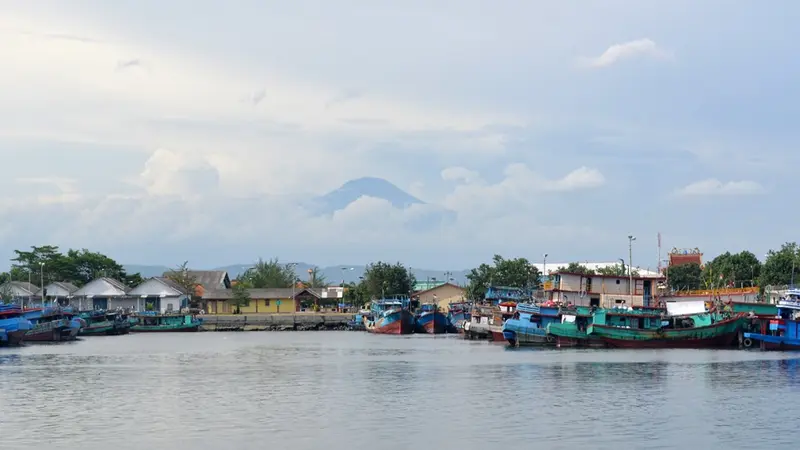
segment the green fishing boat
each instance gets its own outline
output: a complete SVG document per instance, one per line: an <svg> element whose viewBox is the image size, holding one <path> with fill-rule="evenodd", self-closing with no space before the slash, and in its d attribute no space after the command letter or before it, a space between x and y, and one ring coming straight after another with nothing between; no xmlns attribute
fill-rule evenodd
<svg viewBox="0 0 800 450"><path fill-rule="evenodd" d="M710 312L677 316L667 316L655 311L621 310L597 311L593 317L593 323L587 327L587 334L601 339L611 347L628 348L715 348L733 346L746 322L746 315L742 313L726 313Z"/></svg>
<svg viewBox="0 0 800 450"><path fill-rule="evenodd" d="M735 313L753 313L757 316L763 316L774 317L778 315L778 310L777 306L778 305L760 302L749 303L745 302L732 302L732 311Z"/></svg>
<svg viewBox="0 0 800 450"><path fill-rule="evenodd" d="M79 333L80 336L114 335L121 335L130 333L131 325L126 316L115 311L106 311L101 310L97 311L89 311L80 313L80 317L86 321L87 326L81 329Z"/></svg>
<svg viewBox="0 0 800 450"><path fill-rule="evenodd" d="M589 336L586 332L588 325L592 323L593 315L593 309L585 306L562 306L559 311L561 322L548 324L546 330L548 336L552 336L557 347L564 348L568 347L595 348L602 348L607 346L603 340L594 336Z"/></svg>
<svg viewBox="0 0 800 450"><path fill-rule="evenodd" d="M130 317L137 319L131 327L131 332L195 332L199 330L202 323L202 319L197 318L196 315L190 314L177 313L169 314L170 313L163 314L142 312Z"/></svg>

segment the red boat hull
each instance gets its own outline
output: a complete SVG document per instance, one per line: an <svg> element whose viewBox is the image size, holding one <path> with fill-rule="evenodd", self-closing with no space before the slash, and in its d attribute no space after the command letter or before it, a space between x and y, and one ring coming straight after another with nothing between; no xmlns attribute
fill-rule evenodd
<svg viewBox="0 0 800 450"><path fill-rule="evenodd" d="M7 344L9 346L18 346L22 344L25 339L26 330L16 330L18 331L7 332L8 339Z"/></svg>
<svg viewBox="0 0 800 450"><path fill-rule="evenodd" d="M70 329L66 327L56 327L47 330L43 330L39 332L30 331L26 333L24 340L27 342L58 342L76 339L72 334Z"/></svg>
<svg viewBox="0 0 800 450"><path fill-rule="evenodd" d="M438 324L433 321L431 321L423 325L423 328L426 334L442 334L446 332L445 328L442 324Z"/></svg>
<svg viewBox="0 0 800 450"><path fill-rule="evenodd" d="M506 338L505 340L502 330L503 329L498 330L494 329L491 329L491 340L495 342L506 342Z"/></svg>
<svg viewBox="0 0 800 450"><path fill-rule="evenodd" d="M675 339L667 340L652 339L644 340L626 340L603 337L602 340L612 347L619 348L644 348L648 349L671 348L699 349L708 348L716 348L733 346L738 338L738 330L730 333L724 334L710 338L702 339L691 339L679 340Z"/></svg>
<svg viewBox="0 0 800 450"><path fill-rule="evenodd" d="M561 348L605 348L609 346L605 341L598 339L578 339L563 337L556 337L556 347Z"/></svg>
<svg viewBox="0 0 800 450"><path fill-rule="evenodd" d="M414 325L413 321L406 320L397 320L383 326L370 328L367 331L378 334L403 335L412 334L414 331Z"/></svg>

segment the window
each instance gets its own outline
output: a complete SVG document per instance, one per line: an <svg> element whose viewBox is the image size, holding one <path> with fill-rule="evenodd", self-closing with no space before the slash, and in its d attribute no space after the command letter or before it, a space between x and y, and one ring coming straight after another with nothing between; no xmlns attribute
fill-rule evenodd
<svg viewBox="0 0 800 450"><path fill-rule="evenodd" d="M620 284L620 280L618 278L616 281L617 286L618 285Z"/></svg>
<svg viewBox="0 0 800 450"><path fill-rule="evenodd" d="M172 303L168 303L167 306L167 311L172 311L175 309L173 309L174 307Z"/></svg>
<svg viewBox="0 0 800 450"><path fill-rule="evenodd" d="M263 301L265 302L265 306L268 307L270 306L270 300L266 299Z"/></svg>

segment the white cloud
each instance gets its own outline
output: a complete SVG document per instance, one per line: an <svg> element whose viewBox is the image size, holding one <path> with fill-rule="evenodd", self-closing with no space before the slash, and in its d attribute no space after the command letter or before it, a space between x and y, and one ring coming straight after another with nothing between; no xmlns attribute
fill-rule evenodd
<svg viewBox="0 0 800 450"><path fill-rule="evenodd" d="M690 184L676 191L679 195L690 196L736 195L746 195L761 194L765 192L764 187L758 183L754 181L745 180L741 181L732 181L724 183L716 179L708 179Z"/></svg>
<svg viewBox="0 0 800 450"><path fill-rule="evenodd" d="M445 181L452 181L461 182L469 184L480 179L480 175L478 172L464 168L465 167L450 167L446 168L441 171L441 178Z"/></svg>
<svg viewBox="0 0 800 450"><path fill-rule="evenodd" d="M579 60L582 66L593 68L602 68L610 66L621 61L638 57L648 57L654 59L667 59L671 58L671 54L661 48L652 40L645 38L631 41L620 44L614 44L609 47L600 55L596 57L584 57Z"/></svg>

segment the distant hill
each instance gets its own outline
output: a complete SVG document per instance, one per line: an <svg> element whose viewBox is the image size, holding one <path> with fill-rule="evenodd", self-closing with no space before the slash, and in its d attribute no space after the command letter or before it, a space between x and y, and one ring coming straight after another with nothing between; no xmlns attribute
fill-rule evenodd
<svg viewBox="0 0 800 450"><path fill-rule="evenodd" d="M331 214L336 211L344 209L349 205L362 197L371 197L386 200L396 208L403 209L415 204L426 204L423 201L407 193L390 182L384 179L371 177L366 177L348 181L337 189L326 194L313 199L308 207L317 214Z"/></svg>
<svg viewBox="0 0 800 450"><path fill-rule="evenodd" d="M321 267L320 271L331 285L340 284L343 278L346 283L359 281L359 277L364 275L365 265L340 265L336 266ZM139 273L144 277L160 276L171 268L157 265L152 266L144 265L124 265L125 270L129 273ZM434 278L438 280L444 280L445 270L433 270L411 269L419 282ZM253 265L247 264L237 264L227 266L205 269L192 267L196 270L226 270L233 279ZM295 269L298 278L305 281L308 277L308 270L316 266L299 262ZM466 277L467 271L452 271L451 277L454 283L463 285L467 282Z"/></svg>

